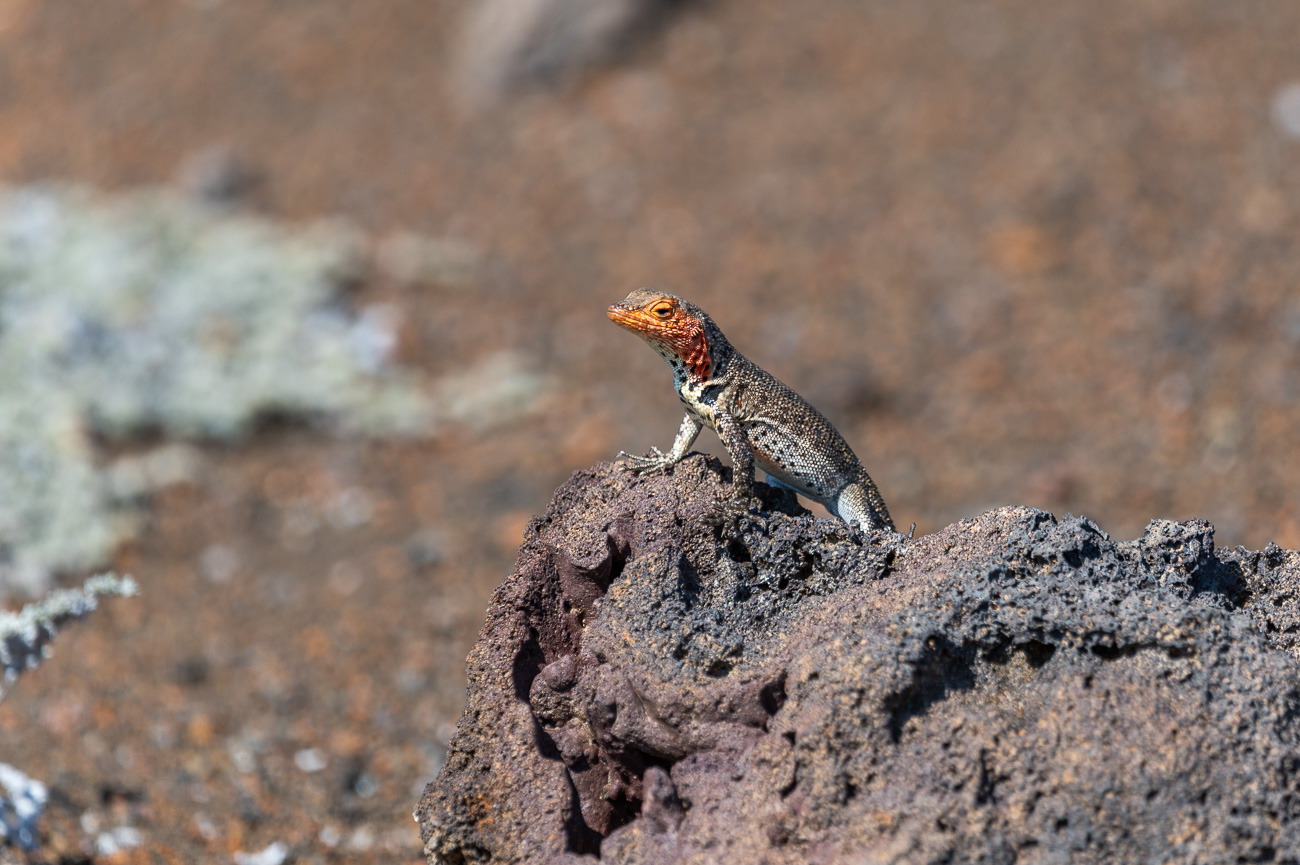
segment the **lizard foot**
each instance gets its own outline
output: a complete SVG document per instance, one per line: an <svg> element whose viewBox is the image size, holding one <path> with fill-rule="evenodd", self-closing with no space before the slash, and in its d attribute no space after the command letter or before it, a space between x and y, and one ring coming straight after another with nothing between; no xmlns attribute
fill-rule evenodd
<svg viewBox="0 0 1300 865"><path fill-rule="evenodd" d="M663 453L656 447L651 447L652 456L635 455L620 450L615 459L626 461L618 466L619 471L630 471L640 474L655 474L661 472L674 465L676 461L669 455Z"/></svg>
<svg viewBox="0 0 1300 865"><path fill-rule="evenodd" d="M714 511L705 518L709 524L719 527L722 539L733 540L739 538L743 533L744 524L753 517L753 507L757 504L756 500L749 498L727 498L718 502Z"/></svg>

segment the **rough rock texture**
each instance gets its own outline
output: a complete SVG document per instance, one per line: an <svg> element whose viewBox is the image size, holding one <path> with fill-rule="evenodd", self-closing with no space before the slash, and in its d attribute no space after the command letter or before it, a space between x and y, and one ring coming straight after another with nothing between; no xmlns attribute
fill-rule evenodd
<svg viewBox="0 0 1300 865"><path fill-rule="evenodd" d="M443 773L427 790L417 813L430 862L888 862L1146 862L1295 861L1300 848L1298 639L1300 623L1300 554L1281 550L1217 552L1209 523L1154 521L1140 540L1117 544L1088 519L1006 507L919 538L854 534L837 521L813 518L789 498L761 486L765 504L735 541L723 541L709 518L727 480L720 464L696 455L667 477L635 478L605 465L575 474L528 530L516 571L497 590L469 664L470 695Z"/></svg>

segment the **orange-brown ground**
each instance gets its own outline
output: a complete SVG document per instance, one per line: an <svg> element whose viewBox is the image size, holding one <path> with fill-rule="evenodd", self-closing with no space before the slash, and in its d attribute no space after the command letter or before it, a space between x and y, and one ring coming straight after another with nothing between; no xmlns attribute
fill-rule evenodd
<svg viewBox="0 0 1300 865"><path fill-rule="evenodd" d="M403 305L410 326L404 358L439 376L506 347L530 357L558 383L539 415L488 430L458 429L426 443L349 442L296 427L269 429L241 448L207 446L200 480L156 499L149 527L115 564L139 578L142 598L115 602L58 641L55 658L0 702L1 758L52 785L45 856L74 855L83 838L129 822L145 843L103 861L215 862L283 840L300 862L421 860L412 809L462 707L464 659L493 586L509 568L524 522L569 472L618 451L668 445L679 417L660 359L604 319L605 306L640 284L667 288L701 303L742 351L804 394L842 427L902 524L924 531L1008 502L1086 513L1117 537L1135 537L1150 517L1205 517L1219 526L1219 544L1300 546L1300 265L1300 147L1272 117L1275 95L1300 76L1300 6L1286 0L1241 4L1119 0L952 2L709 2L691 6L618 67L484 111L461 111L446 87L463 3L225 0L0 0L0 181L76 180L111 189L168 181L188 154L226 142L259 179L244 204L286 221L342 214L377 236L401 229L464 239L482 250L485 263L468 285L410 287L373 275L358 291ZM365 525L335 527L327 506L355 487L374 505ZM315 747L326 767L304 772L294 756ZM212 547L228 566L226 583L211 580Z"/></svg>

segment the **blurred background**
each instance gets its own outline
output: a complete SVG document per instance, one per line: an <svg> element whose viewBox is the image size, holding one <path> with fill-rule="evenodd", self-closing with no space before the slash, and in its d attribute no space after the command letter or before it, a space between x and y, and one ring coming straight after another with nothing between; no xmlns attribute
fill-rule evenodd
<svg viewBox="0 0 1300 865"><path fill-rule="evenodd" d="M1001 504L1087 514L1117 539L1136 538L1151 518L1212 520L1220 545L1300 547L1300 252L1300 6L1286 0L989 0L827 0L814 4L727 0L383 0L362 4L327 0L0 0L0 573L13 603L108 565L137 576L143 597L108 603L0 702L0 757L50 785L40 853L47 861L421 862L412 808L439 766L463 702L463 660L527 524L574 469L671 441L681 416L662 360L605 319L605 307L640 285L681 293L707 309L739 349L808 398L838 425L878 483L898 523L924 533ZM700 449L724 453L707 431Z"/></svg>

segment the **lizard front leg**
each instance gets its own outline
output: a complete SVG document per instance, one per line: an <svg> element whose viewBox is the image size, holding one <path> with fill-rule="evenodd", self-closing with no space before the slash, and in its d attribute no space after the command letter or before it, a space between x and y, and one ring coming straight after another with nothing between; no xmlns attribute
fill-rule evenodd
<svg viewBox="0 0 1300 865"><path fill-rule="evenodd" d="M666 455L656 447L651 448L653 456L642 456L620 451L616 458L628 460L632 465L622 465L619 469L634 471L640 474L653 474L664 470L681 461L694 443L702 429L703 422L688 412L684 417L670 452Z"/></svg>
<svg viewBox="0 0 1300 865"><path fill-rule="evenodd" d="M731 459L733 468L732 501L747 506L753 494L754 474L754 456L748 437L739 421L731 414L718 411L715 418L715 428Z"/></svg>

